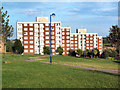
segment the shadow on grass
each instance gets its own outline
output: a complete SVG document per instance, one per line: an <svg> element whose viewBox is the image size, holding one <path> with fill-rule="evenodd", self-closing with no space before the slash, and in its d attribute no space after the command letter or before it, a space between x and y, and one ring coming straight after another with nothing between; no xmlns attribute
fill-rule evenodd
<svg viewBox="0 0 120 90"><path fill-rule="evenodd" d="M70 69L79 71L83 71L84 73L85 70L88 71L95 73L102 73L110 75L119 76L120 76L120 74L115 73L111 73L102 71L93 70L81 69L69 68L67 69Z"/></svg>
<svg viewBox="0 0 120 90"><path fill-rule="evenodd" d="M120 63L120 59L119 61L114 61L112 62L119 63Z"/></svg>

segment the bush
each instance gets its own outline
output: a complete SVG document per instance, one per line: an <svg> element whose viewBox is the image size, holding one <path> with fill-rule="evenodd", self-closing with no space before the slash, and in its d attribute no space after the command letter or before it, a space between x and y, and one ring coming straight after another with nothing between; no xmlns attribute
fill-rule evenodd
<svg viewBox="0 0 120 90"><path fill-rule="evenodd" d="M13 45L12 44L10 41L7 41L6 46L6 52L12 52L13 51L12 48Z"/></svg>
<svg viewBox="0 0 120 90"><path fill-rule="evenodd" d="M15 53L19 54L23 53L24 49L24 47L22 45L21 41L17 39L15 39L15 42L12 48Z"/></svg>
<svg viewBox="0 0 120 90"><path fill-rule="evenodd" d="M46 54L50 55L50 47L46 46L44 46L43 49L43 53Z"/></svg>
<svg viewBox="0 0 120 90"><path fill-rule="evenodd" d="M58 51L59 55L62 55L63 51L63 48L60 46L59 46L56 51L57 53Z"/></svg>
<svg viewBox="0 0 120 90"><path fill-rule="evenodd" d="M69 55L72 56L76 56L76 53L74 49L70 49L69 51Z"/></svg>
<svg viewBox="0 0 120 90"><path fill-rule="evenodd" d="M77 53L80 57L83 53L82 49L77 49Z"/></svg>
<svg viewBox="0 0 120 90"><path fill-rule="evenodd" d="M116 57L118 55L117 51L111 49L107 49L103 51L102 56L103 58L112 57Z"/></svg>

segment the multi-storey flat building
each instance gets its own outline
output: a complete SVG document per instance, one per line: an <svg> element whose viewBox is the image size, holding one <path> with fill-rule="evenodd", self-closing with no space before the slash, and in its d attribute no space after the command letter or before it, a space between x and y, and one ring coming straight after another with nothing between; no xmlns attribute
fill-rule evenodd
<svg viewBox="0 0 120 90"><path fill-rule="evenodd" d="M68 55L70 49L74 49L77 50L79 48L83 50L87 49L92 50L94 48L98 48L101 54L102 52L102 38L101 36L97 36L97 33L86 33L86 29L78 29L77 28L76 33L71 33L71 28L69 27L61 27L61 23L60 21L58 22L53 22L51 23L52 35L52 51L53 55L56 55L56 51L57 47L61 46L63 49L64 50L63 55ZM50 22L49 22L47 17L37 17L36 20L36 22L17 22L17 39L20 39L24 47L24 54L43 54L43 47L45 46L49 46L50 48Z"/></svg>

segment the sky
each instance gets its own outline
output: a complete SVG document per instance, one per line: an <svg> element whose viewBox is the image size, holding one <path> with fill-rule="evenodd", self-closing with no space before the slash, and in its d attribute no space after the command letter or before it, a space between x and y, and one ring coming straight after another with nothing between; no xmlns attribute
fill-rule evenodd
<svg viewBox="0 0 120 90"><path fill-rule="evenodd" d="M36 17L41 17L41 16L45 17L49 17L50 13L54 12L56 15L53 19L52 17L52 21L61 21L62 28L67 26L71 27L71 33L75 33L76 31L76 29L82 28L86 28L88 33L98 33L99 36L103 36L104 37L108 35L109 33L109 28L113 26L111 25L117 25L118 23L118 2L3 2L2 5L4 9L3 8L3 12L7 10L9 15L10 15L10 25L13 25L14 29L14 35L9 39L16 39L16 23L17 21L22 22L32 22L36 21Z"/></svg>

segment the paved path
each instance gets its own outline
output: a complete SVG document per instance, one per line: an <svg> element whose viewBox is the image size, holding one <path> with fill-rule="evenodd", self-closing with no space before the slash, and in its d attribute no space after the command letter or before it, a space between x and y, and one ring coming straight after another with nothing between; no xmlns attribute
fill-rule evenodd
<svg viewBox="0 0 120 90"><path fill-rule="evenodd" d="M114 74L119 74L120 76L120 70L116 70L104 69L99 69L87 67L79 66L66 64L60 64L62 65L76 67L86 69L99 71L106 72ZM43 59L39 57L38 58L36 57L37 58L31 57L29 58L34 58L36 60L27 60L25 61L37 62L48 63L50 62L38 61L39 60L46 60L48 59ZM54 62L52 62L55 64L58 64Z"/></svg>

